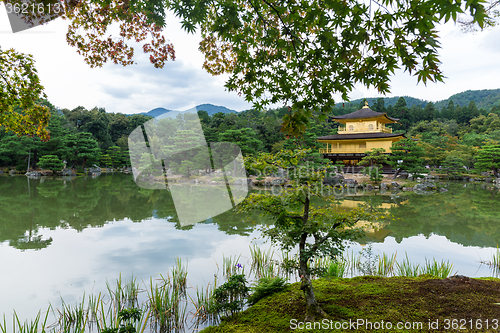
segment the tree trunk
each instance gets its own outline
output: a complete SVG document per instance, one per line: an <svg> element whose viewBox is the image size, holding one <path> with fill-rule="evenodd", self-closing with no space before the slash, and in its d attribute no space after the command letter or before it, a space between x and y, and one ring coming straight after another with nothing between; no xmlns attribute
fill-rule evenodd
<svg viewBox="0 0 500 333"><path fill-rule="evenodd" d="M38 154L37 156L38 151L36 148L34 151L33 159L31 163L32 163L31 167L33 171L34 170L37 169L37 164Z"/></svg>
<svg viewBox="0 0 500 333"><path fill-rule="evenodd" d="M497 179L500 178L499 171L498 173L498 168L493 168L493 173L494 175Z"/></svg>
<svg viewBox="0 0 500 333"><path fill-rule="evenodd" d="M308 258L305 254L305 247L308 234L307 233L303 233L300 240L299 247L299 274L301 278L301 289L304 293L306 301L306 314L305 321L315 321L316 318L322 318L326 317L326 315L317 302L307 266L307 262ZM305 224L307 222L309 209L309 198L306 197L306 200L304 212L304 218L303 223Z"/></svg>
<svg viewBox="0 0 500 333"><path fill-rule="evenodd" d="M401 168L398 168L395 173L393 177L393 179L397 179L396 178L399 174L401 170Z"/></svg>
<svg viewBox="0 0 500 333"><path fill-rule="evenodd" d="M313 287L307 267L307 259L303 259L301 256L300 263L299 273L301 277L301 287L300 287L304 294L306 301L306 312L305 321L314 321L318 318L322 318L326 317L326 315L317 302L314 291Z"/></svg>

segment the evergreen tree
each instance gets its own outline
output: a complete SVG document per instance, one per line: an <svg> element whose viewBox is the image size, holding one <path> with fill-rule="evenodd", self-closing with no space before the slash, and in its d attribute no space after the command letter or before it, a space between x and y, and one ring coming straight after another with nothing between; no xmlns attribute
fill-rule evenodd
<svg viewBox="0 0 500 333"><path fill-rule="evenodd" d="M53 171L53 172L62 170L64 166L64 163L60 160L58 156L54 155L45 155L40 158L38 165L43 169L48 169Z"/></svg>
<svg viewBox="0 0 500 333"><path fill-rule="evenodd" d="M391 149L391 154L389 158L389 163L392 167L396 169L394 176L395 179L399 173L404 170L405 171L413 174L420 173L424 171L422 157L424 153L422 148L418 145L411 139L404 139L393 143Z"/></svg>
<svg viewBox="0 0 500 333"><path fill-rule="evenodd" d="M475 168L476 168L480 171L492 171L496 178L500 178L500 145L489 145L484 147L478 151L477 160L475 164Z"/></svg>

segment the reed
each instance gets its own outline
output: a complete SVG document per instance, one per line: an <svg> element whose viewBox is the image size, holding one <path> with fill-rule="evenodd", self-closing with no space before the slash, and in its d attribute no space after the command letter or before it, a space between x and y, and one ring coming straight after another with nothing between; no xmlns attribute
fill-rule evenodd
<svg viewBox="0 0 500 333"><path fill-rule="evenodd" d="M89 315L88 307L85 306L85 294L84 294L82 302L74 306L68 305L62 299L62 311L58 309L59 314L58 327L64 332L84 332L86 327L88 323Z"/></svg>
<svg viewBox="0 0 500 333"><path fill-rule="evenodd" d="M291 274L291 270L285 268L283 263L290 262L294 260L290 258L290 254L287 252L282 252L282 261L281 265L277 260L274 259L274 251L271 247L266 250L263 250L255 244L250 246L251 262L251 274L258 280L265 278L272 278L277 277L282 275L288 279L289 275Z"/></svg>
<svg viewBox="0 0 500 333"><path fill-rule="evenodd" d="M206 289L197 287L196 292L196 300L193 300L190 295L190 299L195 309L193 315L195 319L193 326L196 330L200 325L207 323L212 324L216 324L219 318L215 306L215 302L213 296L214 291L217 287L217 279L215 278L213 286L207 285Z"/></svg>
<svg viewBox="0 0 500 333"><path fill-rule="evenodd" d="M347 262L344 258L340 257L335 257L333 258L327 258L325 261L324 259L321 267L322 269L321 277L326 278L342 278L345 276L346 270L348 266Z"/></svg>
<svg viewBox="0 0 500 333"><path fill-rule="evenodd" d="M186 297L187 271L180 259L176 259L176 264L169 275L166 278L160 275L159 283L154 283L151 277L148 292L148 306L150 309L150 313L148 317L154 330L162 332L179 331L183 329L185 325L187 304Z"/></svg>
<svg viewBox="0 0 500 333"><path fill-rule="evenodd" d="M350 272L349 273L349 276L352 277L356 275L356 272L361 262L361 256L354 253L354 251L349 252L345 252L343 256L344 260L346 263L346 271Z"/></svg>
<svg viewBox="0 0 500 333"><path fill-rule="evenodd" d="M397 276L408 277L415 277L419 275L420 275L420 265L418 264L411 264L408 257L406 253L405 254L405 259L400 263L396 262L396 274Z"/></svg>
<svg viewBox="0 0 500 333"><path fill-rule="evenodd" d="M16 312L14 310L13 319L13 325L10 331L9 329L4 314L3 319L3 323L4 324L0 323L0 332L3 333L11 332L14 333L31 333L46 332L46 329L50 327L47 323L49 315L51 311L51 307L50 305L43 318L41 312L38 312L37 316L32 321L28 321L22 322Z"/></svg>
<svg viewBox="0 0 500 333"><path fill-rule="evenodd" d="M395 265L396 263L396 253L391 256L389 256L384 253L380 256L378 256L378 263L376 275L379 276L387 277L393 274Z"/></svg>
<svg viewBox="0 0 500 333"><path fill-rule="evenodd" d="M223 256L223 276L227 279L229 279L232 275L245 273L244 272L244 266L239 263L241 256L241 255L235 256L237 255L232 255L234 256L228 256L230 257ZM243 272L238 272L239 268L238 263L241 267Z"/></svg>
<svg viewBox="0 0 500 333"><path fill-rule="evenodd" d="M445 262L444 260L439 263L433 258L433 260L432 261L425 259L426 262L421 273L422 274L428 274L434 277L443 279L448 277L451 273L453 268L453 264L448 261Z"/></svg>

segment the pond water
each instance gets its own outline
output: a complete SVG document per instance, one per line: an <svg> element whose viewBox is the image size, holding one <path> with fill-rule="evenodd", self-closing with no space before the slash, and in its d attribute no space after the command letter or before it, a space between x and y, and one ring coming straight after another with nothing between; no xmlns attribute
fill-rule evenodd
<svg viewBox="0 0 500 333"><path fill-rule="evenodd" d="M246 265L249 255L249 246L253 242L266 247L253 224L244 221L246 216L228 212L194 225L182 226L176 219L175 209L168 191L140 189L133 181L132 176L120 174L104 174L96 178L79 178L29 180L24 177L0 177L0 313L10 319L14 309L21 318L33 318L39 310L46 310L49 303L59 307L62 298L68 304L75 304L85 294L105 291L106 280L113 281L121 275L124 279L133 276L148 283L150 276L165 274L174 266L176 256L188 265L188 281L191 286L202 286L212 282L214 274L221 265L223 255L241 254L241 263ZM448 260L454 264L453 272L469 276L493 276L488 267L479 264L479 260L490 260L500 240L500 189L483 184L461 183L448 183L447 192L428 195L419 195L408 192L339 196L339 204L346 208L353 207L363 202L375 210L385 209L391 214L380 230L372 232L358 244L352 244L348 251L359 252L366 244L371 243L375 254L396 253L400 260L407 254L412 263L424 263L425 259ZM257 214L249 217L260 220Z"/></svg>

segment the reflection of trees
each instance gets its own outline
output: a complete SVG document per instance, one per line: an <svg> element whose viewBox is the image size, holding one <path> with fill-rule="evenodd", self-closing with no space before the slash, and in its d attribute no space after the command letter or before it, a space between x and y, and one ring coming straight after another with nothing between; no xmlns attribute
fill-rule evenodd
<svg viewBox="0 0 500 333"><path fill-rule="evenodd" d="M387 227L399 243L404 238L421 234L428 237L432 234L446 236L450 241L467 246L488 246L493 247L500 243L500 227L498 223L500 215L500 196L495 194L495 190L490 191L481 188L481 185L469 184L464 189L463 184L449 184L449 192L426 195L418 195L411 193L401 195L401 197L408 197L408 201L389 210L390 214L394 216L395 220L389 219L390 223Z"/></svg>
<svg viewBox="0 0 500 333"><path fill-rule="evenodd" d="M176 228L185 230L191 227L182 227L176 217L176 212L169 190L149 190L138 187L131 176L119 174L103 175L95 179L87 178L75 178L65 181L56 179L28 180L24 177L0 177L0 242L8 241L11 246L21 249L41 249L51 244L51 239L45 239L39 233L39 228L47 228L53 230L57 228L70 228L80 231L89 227L99 227L110 221L128 218L135 222L140 222L145 219L153 217L164 219L176 224ZM230 211L209 220L219 225L219 229L229 234L236 234L247 235L253 228L249 224L242 221L243 217ZM198 204L201 209L205 206L201 199Z"/></svg>

